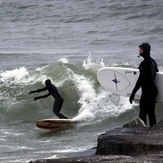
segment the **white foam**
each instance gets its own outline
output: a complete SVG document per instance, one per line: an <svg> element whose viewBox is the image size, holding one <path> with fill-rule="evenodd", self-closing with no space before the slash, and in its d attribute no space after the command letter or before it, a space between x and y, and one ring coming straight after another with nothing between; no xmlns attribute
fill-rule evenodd
<svg viewBox="0 0 163 163"><path fill-rule="evenodd" d="M89 78L83 75L80 75L76 74L72 71L71 70L72 75L72 79L74 83L76 88L80 94L80 98L78 102L81 106L78 115L73 119L76 120L83 120L89 123L91 121L96 123L97 121L101 121L106 118L111 117L116 117L120 115L122 113L129 109L132 109L132 105L130 105L130 104L127 97L122 97L118 95L114 94L111 93L101 87L98 88L100 88L97 92L95 87L94 86L94 82ZM87 70L91 68L96 64L92 63L91 54L90 54L87 59L83 64L83 67ZM102 60L101 62L97 62L100 63L100 66L105 66L105 65ZM96 65L97 68L97 63Z"/></svg>
<svg viewBox="0 0 163 163"><path fill-rule="evenodd" d="M28 75L28 70L24 67L20 67L22 68L17 68L13 70L7 70L3 72L2 71L0 75L1 75L0 81L1 80L3 82L4 82L8 81L12 83L13 82L19 83L23 81L25 81L26 76Z"/></svg>
<svg viewBox="0 0 163 163"><path fill-rule="evenodd" d="M104 64L103 59L99 59L99 57L96 63L92 61L92 55L90 52L89 55L83 62L83 65L81 66L83 66L85 70L87 70L93 67L97 67L99 65L101 67L105 67L105 62Z"/></svg>
<svg viewBox="0 0 163 163"><path fill-rule="evenodd" d="M129 102L127 97L123 97L110 93L105 90L100 90L95 96L95 97L90 100L89 103L85 102L86 101L81 102L81 107L79 111L79 113L75 118L74 116L74 120L83 120L89 123L96 123L102 121L107 118L117 117L121 114L127 110L132 109L133 107Z"/></svg>
<svg viewBox="0 0 163 163"><path fill-rule="evenodd" d="M30 84L42 81L43 84L46 79L47 79L47 75L41 73L47 66L40 68L35 69L37 70L32 70L30 71L24 67L17 68L12 70L7 70L5 71L0 73L0 81L4 83L5 85L10 86L13 84L26 84L30 83Z"/></svg>
<svg viewBox="0 0 163 163"><path fill-rule="evenodd" d="M62 58L57 61L63 63L68 63L69 62L68 59L64 58Z"/></svg>

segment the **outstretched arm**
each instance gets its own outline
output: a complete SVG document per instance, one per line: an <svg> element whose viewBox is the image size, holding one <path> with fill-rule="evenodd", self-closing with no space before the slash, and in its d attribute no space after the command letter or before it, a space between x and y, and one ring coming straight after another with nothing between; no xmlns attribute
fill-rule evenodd
<svg viewBox="0 0 163 163"><path fill-rule="evenodd" d="M46 87L39 89L28 92L30 93L28 94L40 92L47 90L47 87Z"/></svg>
<svg viewBox="0 0 163 163"><path fill-rule="evenodd" d="M40 96L34 98L34 100L40 99L41 98L45 98L51 95L49 92L48 94L47 94Z"/></svg>

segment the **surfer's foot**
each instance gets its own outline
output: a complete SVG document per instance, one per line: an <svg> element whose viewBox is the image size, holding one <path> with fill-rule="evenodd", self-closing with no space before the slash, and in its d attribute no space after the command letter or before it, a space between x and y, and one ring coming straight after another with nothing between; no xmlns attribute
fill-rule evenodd
<svg viewBox="0 0 163 163"><path fill-rule="evenodd" d="M59 117L61 119L69 119L67 117L61 114Z"/></svg>

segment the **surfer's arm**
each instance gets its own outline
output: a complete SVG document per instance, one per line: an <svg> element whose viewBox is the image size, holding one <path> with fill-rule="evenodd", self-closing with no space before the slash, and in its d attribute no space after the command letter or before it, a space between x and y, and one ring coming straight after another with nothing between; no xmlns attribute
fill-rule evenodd
<svg viewBox="0 0 163 163"><path fill-rule="evenodd" d="M45 98L51 95L51 93L50 93L40 96L34 98L34 100L40 99L41 98Z"/></svg>
<svg viewBox="0 0 163 163"><path fill-rule="evenodd" d="M47 87L46 87L39 89L28 92L30 93L28 94L40 92L47 90Z"/></svg>
<svg viewBox="0 0 163 163"><path fill-rule="evenodd" d="M135 97L136 92L138 91L141 86L141 82L142 84L141 79L141 75L140 75L133 90L132 92L132 96L133 94Z"/></svg>
<svg viewBox="0 0 163 163"><path fill-rule="evenodd" d="M132 102L134 99L136 93L140 88L142 84L142 82L144 78L144 73L140 72L140 74L134 88L130 96L129 101L132 105Z"/></svg>
<svg viewBox="0 0 163 163"><path fill-rule="evenodd" d="M134 99L136 93L140 88L147 77L146 75L148 74L148 63L144 62L142 62L142 63L139 67L140 74L134 88L129 99L129 100L132 105L132 102Z"/></svg>
<svg viewBox="0 0 163 163"><path fill-rule="evenodd" d="M141 84L140 75L133 90L130 96L129 101L132 105L132 102L134 99L136 93L141 86Z"/></svg>

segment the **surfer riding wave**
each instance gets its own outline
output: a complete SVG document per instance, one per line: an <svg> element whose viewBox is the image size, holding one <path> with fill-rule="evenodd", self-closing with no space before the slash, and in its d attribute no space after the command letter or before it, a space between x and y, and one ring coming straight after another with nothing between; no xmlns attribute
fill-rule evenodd
<svg viewBox="0 0 163 163"><path fill-rule="evenodd" d="M53 111L57 117L58 116L61 119L68 119L67 117L60 113L61 107L62 109L62 105L64 101L64 100L58 89L55 85L52 84L50 79L47 79L45 82L45 86L46 87L35 90L29 92L29 94L34 93L45 91L47 91L45 90L49 91L49 93L41 96L35 97L34 100L40 99L41 98L45 98L51 95L52 95L55 100L53 106Z"/></svg>

